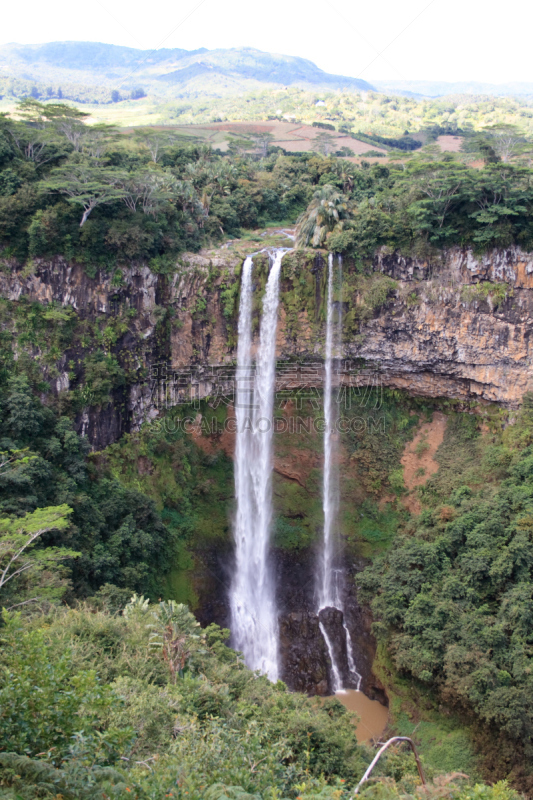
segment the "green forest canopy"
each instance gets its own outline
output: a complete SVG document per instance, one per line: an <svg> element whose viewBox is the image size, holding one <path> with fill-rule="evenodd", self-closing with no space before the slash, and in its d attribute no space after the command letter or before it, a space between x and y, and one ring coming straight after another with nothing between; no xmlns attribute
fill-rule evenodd
<svg viewBox="0 0 533 800"><path fill-rule="evenodd" d="M0 115L0 256L22 260L59 254L85 263L89 269L108 268L134 259L147 261L155 270L171 269L178 254L274 221L294 222L316 203L317 192L335 192L336 199L322 235L304 237L303 244L315 243L357 257L362 264L368 263L378 245L398 249L468 245L479 250L518 243L527 249L533 244L531 170L528 164L528 141L514 131L486 131L483 136L470 138L468 147L486 163L483 169L470 167L460 158L431 146L399 163L357 165L343 158L312 153L285 155L282 149L248 140L252 153L236 144L227 155L220 154L203 145L185 145L170 131L141 130L125 136L109 125L87 125L84 113L60 103L43 104L31 99L21 102L16 117Z"/></svg>

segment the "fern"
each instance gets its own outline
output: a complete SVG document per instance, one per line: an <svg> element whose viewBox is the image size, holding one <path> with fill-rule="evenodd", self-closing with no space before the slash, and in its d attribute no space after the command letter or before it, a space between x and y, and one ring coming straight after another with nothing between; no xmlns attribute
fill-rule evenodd
<svg viewBox="0 0 533 800"><path fill-rule="evenodd" d="M65 800L101 800L103 790L110 797L120 795L126 787L125 777L120 772L110 767L94 767L90 768L81 765L75 760L64 762L63 768L56 768L47 762L14 753L0 753L0 765L5 771L4 780L20 789L21 785L30 786L41 794L45 791L55 798L60 795ZM17 799L20 795L14 794Z"/></svg>

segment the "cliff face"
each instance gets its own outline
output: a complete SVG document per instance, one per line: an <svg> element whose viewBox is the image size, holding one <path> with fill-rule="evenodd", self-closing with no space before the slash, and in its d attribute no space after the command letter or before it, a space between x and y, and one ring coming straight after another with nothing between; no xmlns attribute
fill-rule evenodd
<svg viewBox="0 0 533 800"><path fill-rule="evenodd" d="M413 394L498 402L512 408L518 406L524 393L533 388L530 341L533 318L533 255L514 247L476 258L472 252L453 248L436 260L416 260L382 251L375 256L375 277L391 278L380 303L368 304L363 284L354 279L344 292L343 303L350 324L345 331L345 357L364 367L360 381L368 381L368 371L379 374L384 385L404 389ZM127 312L128 326L108 348L131 356L127 383L114 391L112 403L86 406L78 415L78 426L96 448L104 447L126 431L137 429L144 420L158 415L161 406L213 394L214 382L230 391L231 367L236 354L236 325L241 258L227 250L185 256L175 275L156 275L144 266L130 266L116 276L101 274L89 279L82 266L59 259L34 262L31 272L6 265L0 273L0 296L11 301L26 300L70 306L81 320L112 320ZM313 383L322 384L320 361L324 342L323 313L326 264L321 254L288 254L284 261L277 354L282 362L304 361L315 364ZM82 380L83 352L67 349L58 360L50 387L56 393L65 393ZM308 280L309 303L294 294L304 279ZM347 263L344 275L356 274Z"/></svg>
<svg viewBox="0 0 533 800"><path fill-rule="evenodd" d="M96 451L159 415L167 407L218 394L220 403L231 403L236 352L241 257L228 250L185 256L173 275L155 275L146 267L133 265L117 273L88 278L83 267L60 259L38 261L22 270L6 264L0 274L0 296L4 298L0 324L11 337L15 355L31 354L59 402L76 413L78 431L87 435ZM372 276L361 276L349 262L343 265L344 354L347 364L342 380L360 385L378 381L414 394L518 406L524 393L533 388L529 339L533 320L533 256L514 248L476 259L470 251L451 250L433 262L406 258L383 251L376 255ZM284 536L308 535L309 542L293 549L275 545L275 568L279 590L282 675L291 688L315 694L328 692L328 661L318 624L314 595L316 554L311 543L322 521L318 475L321 468L320 434L314 429L308 440L290 429L275 439L274 509L287 527ZM287 253L283 263L277 350L280 363L278 390L322 386L327 265L323 253ZM198 603L196 612L200 621L229 624L227 599L221 590L231 566L232 550L229 539L208 550L194 552L193 584ZM372 674L373 644L370 613L358 604L352 576L363 564L363 558L346 560L345 612L366 694L383 700L383 689ZM363 486L368 470L368 452L339 447L339 470L343 477L341 512L360 506L367 490ZM49 341L46 326L29 340L24 317L32 314L31 302L53 310L44 318L51 331L66 319L61 335ZM209 455L221 447L231 457L234 443L230 429L218 438L192 433ZM256 323L269 260L262 254L254 259ZM101 353L100 368L91 378L86 365L97 350ZM288 420L298 412L298 401L293 394L283 412ZM113 377L113 363L121 369L121 378ZM139 473L151 467L139 459ZM328 620L334 631L341 619Z"/></svg>
<svg viewBox="0 0 533 800"><path fill-rule="evenodd" d="M533 315L533 256L522 252L518 247L504 251L495 251L477 259L470 251L450 250L440 265L378 254L376 267L400 282L397 299L366 324L358 354L370 362L379 362L387 383L415 394L495 401L510 407L519 406L523 394L533 387L531 338Z"/></svg>

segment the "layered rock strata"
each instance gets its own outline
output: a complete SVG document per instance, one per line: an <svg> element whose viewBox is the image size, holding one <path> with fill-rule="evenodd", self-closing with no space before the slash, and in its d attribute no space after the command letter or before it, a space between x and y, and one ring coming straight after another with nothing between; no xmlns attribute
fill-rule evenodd
<svg viewBox="0 0 533 800"><path fill-rule="evenodd" d="M531 338L533 319L533 256L515 247L477 257L469 250L451 249L433 260L409 258L382 250L375 257L374 270L396 281L383 304L361 319L345 339L345 356L361 366L361 381L368 381L368 372L379 373L379 380L385 385L421 395L500 403L511 408L519 406L523 394L533 388ZM116 348L134 350L138 377L120 390L120 402L98 409L89 407L79 414L78 427L98 449L159 414L162 406L210 395L215 391L230 392L236 343L235 314L241 258L224 250L209 254L187 255L173 275L155 275L145 265L123 268L118 284L113 275L101 273L89 279L82 266L58 258L50 261L36 260L29 271L6 263L0 273L0 295L9 300L21 299L70 306L81 318L112 317L126 307L137 312ZM279 363L292 364L297 360L315 364L314 378L305 378L322 386L321 363L324 333L319 314L302 308L298 311L297 332L282 293L278 342ZM289 253L283 279L285 292L289 294L301 270L311 270L316 287L315 307L319 307L324 293L325 263L322 254L310 254L295 268ZM66 367L73 354L66 352L51 388L58 393L68 391L73 380ZM357 308L362 301L360 290L343 297L346 308ZM227 291L233 292L233 305L228 308Z"/></svg>

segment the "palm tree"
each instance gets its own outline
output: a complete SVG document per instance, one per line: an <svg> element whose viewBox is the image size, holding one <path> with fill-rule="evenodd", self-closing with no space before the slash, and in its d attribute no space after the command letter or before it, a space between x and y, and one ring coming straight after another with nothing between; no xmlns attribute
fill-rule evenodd
<svg viewBox="0 0 533 800"><path fill-rule="evenodd" d="M328 184L321 187L315 191L311 202L306 210L297 221L296 244L300 247L310 246L319 247L324 246L328 233L338 226L342 226L342 221L348 214L347 198L334 186Z"/></svg>
<svg viewBox="0 0 533 800"><path fill-rule="evenodd" d="M337 159L337 160L332 171L335 173L342 182L344 192L351 192L354 186L355 176L355 171L356 169L353 163L348 162L344 159Z"/></svg>

